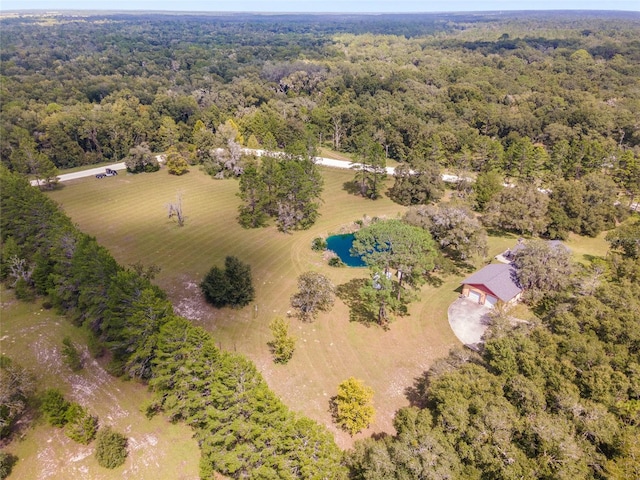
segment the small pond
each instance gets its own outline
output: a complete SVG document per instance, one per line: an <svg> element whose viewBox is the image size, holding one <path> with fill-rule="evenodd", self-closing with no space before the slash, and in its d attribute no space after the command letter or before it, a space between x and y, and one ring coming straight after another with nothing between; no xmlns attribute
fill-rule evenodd
<svg viewBox="0 0 640 480"><path fill-rule="evenodd" d="M326 241L328 250L335 252L344 264L351 267L364 267L366 265L360 256L351 256L350 250L352 246L354 238L354 234L344 234L340 235L335 235L328 237Z"/></svg>

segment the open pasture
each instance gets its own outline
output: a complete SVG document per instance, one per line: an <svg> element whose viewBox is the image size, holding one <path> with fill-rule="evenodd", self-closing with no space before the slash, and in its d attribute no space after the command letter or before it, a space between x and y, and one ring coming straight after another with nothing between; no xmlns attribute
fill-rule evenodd
<svg viewBox="0 0 640 480"><path fill-rule="evenodd" d="M319 220L310 230L284 235L273 227L251 230L242 229L236 221L238 184L236 180L214 180L195 169L181 177L170 176L165 169L153 174L123 175L102 181L88 178L69 182L50 194L82 230L96 237L124 265L139 261L146 265L156 264L163 268L155 281L168 292L177 312L209 330L221 348L242 353L254 361L272 388L290 407L327 425L335 433L339 446L348 447L353 439L333 427L329 412L329 400L340 382L350 376L360 378L375 390L376 421L362 436L381 431L392 432L392 417L398 408L408 404L404 390L437 359L445 356L450 348L459 344L449 326L446 313L448 306L457 296L460 277L447 277L439 287L424 286L420 301L410 305L410 315L396 320L388 331L349 321L348 308L339 299L330 313L323 314L312 324L291 317L291 331L298 339L295 355L288 365L274 365L266 343L271 339L268 323L276 316L288 316L290 296L296 291L296 276L311 269L325 274L337 285L368 274L366 269L328 267L321 253L310 250L312 239L339 232L341 227L365 215L395 217L405 209L385 198L373 201L348 194L342 186L353 178L353 172L324 168L325 186ZM244 309L215 309L205 304L197 286L212 265L222 266L226 255L234 255L251 265L256 291L256 301ZM167 216L166 204L174 200L178 193L182 194L186 225L181 228ZM491 256L515 243L515 236L491 237Z"/></svg>

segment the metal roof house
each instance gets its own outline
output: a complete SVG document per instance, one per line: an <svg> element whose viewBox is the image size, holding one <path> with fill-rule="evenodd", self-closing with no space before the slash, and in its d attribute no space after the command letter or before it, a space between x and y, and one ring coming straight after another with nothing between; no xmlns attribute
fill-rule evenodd
<svg viewBox="0 0 640 480"><path fill-rule="evenodd" d="M462 283L463 287L462 294L480 304L492 307L499 301L506 303L515 303L520 297L523 291L517 284L514 267L509 264L490 264L465 279Z"/></svg>

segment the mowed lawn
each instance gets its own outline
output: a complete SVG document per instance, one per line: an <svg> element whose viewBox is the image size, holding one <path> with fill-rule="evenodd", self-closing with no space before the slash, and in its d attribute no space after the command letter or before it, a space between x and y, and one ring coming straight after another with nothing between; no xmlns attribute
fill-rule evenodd
<svg viewBox="0 0 640 480"><path fill-rule="evenodd" d="M16 301L12 293L2 290L0 294L2 299L0 311L1 323L0 352L32 372L39 392L47 388L59 388L68 400L78 402L94 415L99 415L100 426L109 425L129 438L129 456L124 464L113 471L100 467L94 457L95 441L86 447L66 437L62 429L51 427L32 413L26 415L30 428L17 431L12 441L4 449L16 455L19 459L10 478L21 479L101 479L106 480L127 478L181 480L197 479L200 454L192 432L186 425L172 424L160 416L148 420L141 410L141 405L152 397L145 387L135 382L127 382L110 376L100 363L90 357L86 348L86 339L82 330L72 326L68 320L55 314L52 310L44 310L39 303L28 304ZM61 355L62 339L68 335L82 352L85 367L75 374L66 366Z"/></svg>
<svg viewBox="0 0 640 480"><path fill-rule="evenodd" d="M366 269L330 268L319 253L310 249L313 238L338 232L341 227L365 215L393 218L406 210L385 197L374 202L346 193L344 183L353 179L353 171L324 168L325 186L319 220L310 230L284 235L273 227L251 230L242 229L237 223L238 185L237 180L214 180L195 169L183 177L170 176L165 169L152 174L126 175L102 179L88 178L65 183L60 189L49 194L85 232L95 236L124 265L139 261L146 265L155 264L163 268L155 281L168 292L177 311L210 331L221 348L242 353L254 361L272 388L289 407L327 425L335 434L339 445L348 448L354 440L332 426L328 403L340 382L351 376L361 379L375 390L376 420L372 427L355 438L377 432L393 432L392 421L395 411L408 403L404 390L437 359L445 356L451 347L460 345L447 323L447 307L458 295L460 277L447 277L440 287L424 286L420 301L410 305L410 315L396 320L388 331L350 321L348 309L339 299L330 313L323 314L313 323L303 323L291 317L292 332L299 339L293 359L285 366L273 364L267 344L271 337L268 324L276 316L286 316L290 309L289 298L296 290L296 279L299 274L312 270L325 274L337 285L368 274ZM217 310L202 301L198 284L212 265L222 266L226 255L234 255L251 265L257 294L255 302L241 310L227 309ZM186 225L181 228L167 216L166 203L174 201L177 193L182 194ZM491 256L515 244L515 236L491 238Z"/></svg>

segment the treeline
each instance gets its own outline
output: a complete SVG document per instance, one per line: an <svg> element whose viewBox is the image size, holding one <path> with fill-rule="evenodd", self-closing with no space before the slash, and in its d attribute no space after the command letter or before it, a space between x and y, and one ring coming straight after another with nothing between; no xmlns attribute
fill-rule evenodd
<svg viewBox="0 0 640 480"><path fill-rule="evenodd" d="M418 380L409 393L413 406L399 410L394 421L397 435L359 441L347 456L352 479L440 479L447 478L492 479L532 478L543 479L628 479L640 476L640 285L640 222L636 220L608 237L614 248L608 259L585 268L572 278L572 288L548 294L538 306L542 321L513 327L507 318L496 318L480 355L467 350L455 350L446 358L438 362Z"/></svg>
<svg viewBox="0 0 640 480"><path fill-rule="evenodd" d="M80 20L54 16L44 27L29 19L3 19L0 158L13 170L28 172L39 153L61 168L125 158L131 149L147 141L152 151L163 152L173 146L194 164L216 164L216 148L228 148L221 126L231 119L238 130L238 143L255 148L296 150L295 144L323 146L350 153L357 152L362 138L373 139L389 158L412 164L428 160L443 169L472 172L497 170L509 178L544 183L556 178L573 179L604 170L628 193L638 195L637 175L640 141L638 130L640 98L635 85L640 73L639 21L636 15L562 15L555 18L512 14L501 17L431 16L421 28L422 17L349 18L280 16L276 17L100 16ZM387 34L378 34L382 24Z"/></svg>
<svg viewBox="0 0 640 480"><path fill-rule="evenodd" d="M164 292L150 282L155 270L137 265L127 268L118 265L108 251L99 245L95 239L79 232L57 206L23 178L0 166L0 191L2 254L0 263L3 279L26 297L32 292L46 297L46 302L68 316L78 326L85 326L94 334L96 342L90 348L98 354L106 349L110 358L108 369L113 373L147 382L155 394L153 402L146 406L149 415L164 411L171 419L185 421L193 428L201 448L201 477L213 478L216 471L234 478L343 478L345 473L341 463L342 454L327 431L314 422L294 414L271 392L253 364L242 357L219 350L208 333L175 314Z"/></svg>

